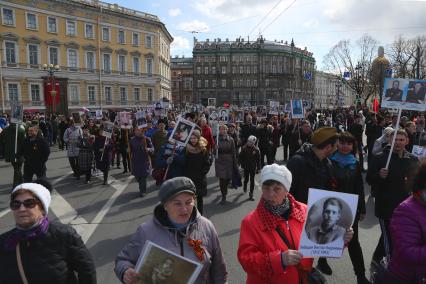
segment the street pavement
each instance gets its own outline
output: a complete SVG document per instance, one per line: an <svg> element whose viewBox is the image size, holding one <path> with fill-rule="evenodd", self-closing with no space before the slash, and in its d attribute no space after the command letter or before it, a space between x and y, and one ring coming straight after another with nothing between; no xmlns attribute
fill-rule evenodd
<svg viewBox="0 0 426 284"><path fill-rule="evenodd" d="M54 185L54 191L52 195L52 202L49 212L49 218L71 225L79 232L93 256L96 265L98 283L105 284L119 283L113 271L115 257L136 230L140 224L152 218L152 212L158 201L158 189L152 179L148 179L148 194L143 198L139 198L137 182L128 174L122 174L122 169L111 168L109 185L102 185L102 176L92 178L92 184L84 184L84 176L79 180L73 179L65 150L60 152L57 148L53 148L47 166L47 176ZM229 189L228 204L220 205L220 194L219 185L212 166L208 176L208 195L205 199L205 216L211 220L217 229L229 274L229 283L245 283L245 274L237 259L237 253L240 223L244 216L256 207L260 194L259 186L256 186L255 201L248 201L248 195L243 193L242 189ZM365 185L367 208L367 217L360 225L360 240L364 255L368 277L369 264L380 234L380 230L377 219L374 215L374 206L373 201L369 194L369 186ZM9 230L14 226L12 214L8 208L9 196L13 174L13 168L2 160L0 167L0 234ZM342 258L328 260L333 270L333 275L327 278L330 283L357 283L347 250L345 250ZM276 155L279 160L282 155L281 147Z"/></svg>

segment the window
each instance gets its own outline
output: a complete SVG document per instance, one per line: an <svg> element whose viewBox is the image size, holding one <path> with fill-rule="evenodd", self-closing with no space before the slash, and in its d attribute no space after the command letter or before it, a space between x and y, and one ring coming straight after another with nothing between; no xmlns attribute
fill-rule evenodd
<svg viewBox="0 0 426 284"><path fill-rule="evenodd" d="M88 86L88 98L89 102L94 103L96 102L96 99L95 86Z"/></svg>
<svg viewBox="0 0 426 284"><path fill-rule="evenodd" d="M126 104L127 102L127 95L126 88L124 87L120 87L120 100L122 104Z"/></svg>
<svg viewBox="0 0 426 284"><path fill-rule="evenodd" d="M257 81L255 78L252 83L253 88L254 87L257 87Z"/></svg>
<svg viewBox="0 0 426 284"><path fill-rule="evenodd" d="M227 60L227 56L223 55L222 54L219 58L219 61L222 62L226 62Z"/></svg>
<svg viewBox="0 0 426 284"><path fill-rule="evenodd" d="M253 73L256 74L257 72L257 66L253 66Z"/></svg>
<svg viewBox="0 0 426 284"><path fill-rule="evenodd" d="M250 79L247 79L246 83L246 87L250 87L251 82Z"/></svg>
<svg viewBox="0 0 426 284"><path fill-rule="evenodd" d="M110 41L110 29L107 27L103 27L102 30L102 40L105 41Z"/></svg>
<svg viewBox="0 0 426 284"><path fill-rule="evenodd" d="M236 72L237 68L236 70L237 67L236 66L232 66L232 73L234 74L238 73Z"/></svg>
<svg viewBox="0 0 426 284"><path fill-rule="evenodd" d="M133 57L133 73L138 74L140 71L140 61L139 57Z"/></svg>
<svg viewBox="0 0 426 284"><path fill-rule="evenodd" d="M2 8L2 21L3 25L15 26L15 14L14 10L7 8Z"/></svg>
<svg viewBox="0 0 426 284"><path fill-rule="evenodd" d="M86 67L88 71L94 71L95 67L95 56L94 52L89 51L87 52L86 53Z"/></svg>
<svg viewBox="0 0 426 284"><path fill-rule="evenodd" d="M17 56L16 43L14 42L5 42L6 64L16 64L17 62Z"/></svg>
<svg viewBox="0 0 426 284"><path fill-rule="evenodd" d="M57 33L57 19L54 17L47 17L47 24L48 32L53 33Z"/></svg>
<svg viewBox="0 0 426 284"><path fill-rule="evenodd" d="M239 82L235 79L232 80L232 85L233 87L237 87L237 82Z"/></svg>
<svg viewBox="0 0 426 284"><path fill-rule="evenodd" d="M30 87L31 97L31 101L34 102L39 102L41 101L40 96L40 85L36 84L31 84Z"/></svg>
<svg viewBox="0 0 426 284"><path fill-rule="evenodd" d="M103 68L104 72L109 72L107 73L111 72L111 54L103 54Z"/></svg>
<svg viewBox="0 0 426 284"><path fill-rule="evenodd" d="M146 73L149 75L151 75L153 71L153 59L151 58L147 58L146 61Z"/></svg>
<svg viewBox="0 0 426 284"><path fill-rule="evenodd" d="M79 67L78 66L78 55L77 50L73 49L68 49L68 67L75 68Z"/></svg>
<svg viewBox="0 0 426 284"><path fill-rule="evenodd" d="M153 100L154 95L153 94L153 89L151 88L147 88L147 96L148 102L152 102Z"/></svg>
<svg viewBox="0 0 426 284"><path fill-rule="evenodd" d="M140 100L140 88L135 88L133 89L134 93L133 91L134 95L134 100L135 102L139 102Z"/></svg>
<svg viewBox="0 0 426 284"><path fill-rule="evenodd" d="M58 65L60 65L59 64L58 57L59 59L58 48L56 47L48 47L49 59L49 64Z"/></svg>
<svg viewBox="0 0 426 284"><path fill-rule="evenodd" d="M152 40L153 40L151 35L147 35L146 37L146 41L145 44L146 48L152 48Z"/></svg>
<svg viewBox="0 0 426 284"><path fill-rule="evenodd" d="M126 72L126 57L123 55L119 55L118 58L118 68L119 72L123 73Z"/></svg>
<svg viewBox="0 0 426 284"><path fill-rule="evenodd" d="M38 29L38 25L37 16L36 14L28 13L26 13L26 25L27 29L37 30Z"/></svg>
<svg viewBox="0 0 426 284"><path fill-rule="evenodd" d="M244 66L239 66L239 73L242 74L244 73Z"/></svg>
<svg viewBox="0 0 426 284"><path fill-rule="evenodd" d="M139 46L139 34L137 33L133 33L132 36L132 44L135 46Z"/></svg>
<svg viewBox="0 0 426 284"><path fill-rule="evenodd" d="M216 88L217 86L217 82L214 78L212 81L212 88Z"/></svg>
<svg viewBox="0 0 426 284"><path fill-rule="evenodd" d="M214 66L212 66L212 74L216 74L216 67Z"/></svg>
<svg viewBox="0 0 426 284"><path fill-rule="evenodd" d="M94 28L92 24L87 24L86 22L85 27L85 36L86 38L93 39L94 37Z"/></svg>
<svg viewBox="0 0 426 284"><path fill-rule="evenodd" d="M210 80L205 80L204 85L205 88L209 88L208 87L209 83L208 85L209 81Z"/></svg>
<svg viewBox="0 0 426 284"><path fill-rule="evenodd" d="M79 101L79 86L77 85L70 85L70 101L76 103L80 102Z"/></svg>
<svg viewBox="0 0 426 284"><path fill-rule="evenodd" d="M226 79L222 79L221 82L221 87L226 88Z"/></svg>
<svg viewBox="0 0 426 284"><path fill-rule="evenodd" d="M204 67L204 74L208 75L209 71L209 67Z"/></svg>
<svg viewBox="0 0 426 284"><path fill-rule="evenodd" d="M197 80L197 87L200 88L201 88L201 80Z"/></svg>
<svg viewBox="0 0 426 284"><path fill-rule="evenodd" d="M121 44L125 44L125 32L123 30L119 30L118 33L118 42Z"/></svg>
<svg viewBox="0 0 426 284"><path fill-rule="evenodd" d="M19 93L18 84L16 83L9 83L8 85L8 89L9 101L12 102L18 102L19 100Z"/></svg>
<svg viewBox="0 0 426 284"><path fill-rule="evenodd" d="M198 76L200 73L201 75L201 67L197 66L199 67L196 68Z"/></svg>
<svg viewBox="0 0 426 284"><path fill-rule="evenodd" d="M269 79L265 79L265 86L268 87L269 85Z"/></svg>
<svg viewBox="0 0 426 284"><path fill-rule="evenodd" d="M104 94L105 92L105 100L108 104L108 102L112 103L112 94L111 90L112 90L110 86L107 86L103 89L105 90Z"/></svg>
<svg viewBox="0 0 426 284"><path fill-rule="evenodd" d="M247 66L246 69L246 73L249 74L250 74L250 68L251 70L250 66Z"/></svg>
<svg viewBox="0 0 426 284"><path fill-rule="evenodd" d="M221 72L222 74L226 74L226 66L222 66L221 68Z"/></svg>
<svg viewBox="0 0 426 284"><path fill-rule="evenodd" d="M39 46L34 44L29 44L28 47L28 63L31 65L38 65L39 63L39 50L38 52Z"/></svg>
<svg viewBox="0 0 426 284"><path fill-rule="evenodd" d="M66 34L70 36L76 36L76 22L72 20L66 20Z"/></svg>

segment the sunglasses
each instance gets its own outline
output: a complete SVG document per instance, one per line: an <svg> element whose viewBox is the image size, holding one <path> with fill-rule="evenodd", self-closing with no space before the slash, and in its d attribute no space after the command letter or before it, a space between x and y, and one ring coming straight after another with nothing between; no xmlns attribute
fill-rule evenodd
<svg viewBox="0 0 426 284"><path fill-rule="evenodd" d="M34 198L30 199L27 199L23 201L22 202L18 200L14 200L10 202L10 207L12 210L16 210L20 208L22 204L26 208L34 208L37 204L41 204L39 203L41 202Z"/></svg>

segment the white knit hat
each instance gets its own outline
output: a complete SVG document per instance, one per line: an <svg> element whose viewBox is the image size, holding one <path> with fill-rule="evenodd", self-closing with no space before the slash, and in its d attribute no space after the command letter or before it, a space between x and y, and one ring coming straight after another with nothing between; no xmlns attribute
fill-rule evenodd
<svg viewBox="0 0 426 284"><path fill-rule="evenodd" d="M14 188L12 192L12 194L20 190L27 190L32 192L41 202L45 211L45 215L49 214L48 213L49 206L51 201L51 195L48 189L42 185L35 183L22 183Z"/></svg>
<svg viewBox="0 0 426 284"><path fill-rule="evenodd" d="M257 139L254 135L250 135L247 140L247 141L252 143L255 144L257 140Z"/></svg>
<svg viewBox="0 0 426 284"><path fill-rule="evenodd" d="M268 180L273 180L281 183L285 188L287 192L289 191L291 186L292 180L292 175L285 165L271 164L273 165L268 165L264 166L261 172L260 177L261 184Z"/></svg>

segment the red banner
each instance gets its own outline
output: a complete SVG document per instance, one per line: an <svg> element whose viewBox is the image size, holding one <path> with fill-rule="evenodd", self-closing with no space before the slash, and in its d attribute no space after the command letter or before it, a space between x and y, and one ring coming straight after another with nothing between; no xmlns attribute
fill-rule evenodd
<svg viewBox="0 0 426 284"><path fill-rule="evenodd" d="M374 98L373 103L373 112L377 114L379 109L379 102L377 98Z"/></svg>
<svg viewBox="0 0 426 284"><path fill-rule="evenodd" d="M48 106L49 106L53 104L53 98L51 93L52 89L52 82L47 82L46 84L45 82L44 89L45 105ZM60 86L59 82L55 82L55 89L56 93L55 98L55 105L58 105L60 102Z"/></svg>

